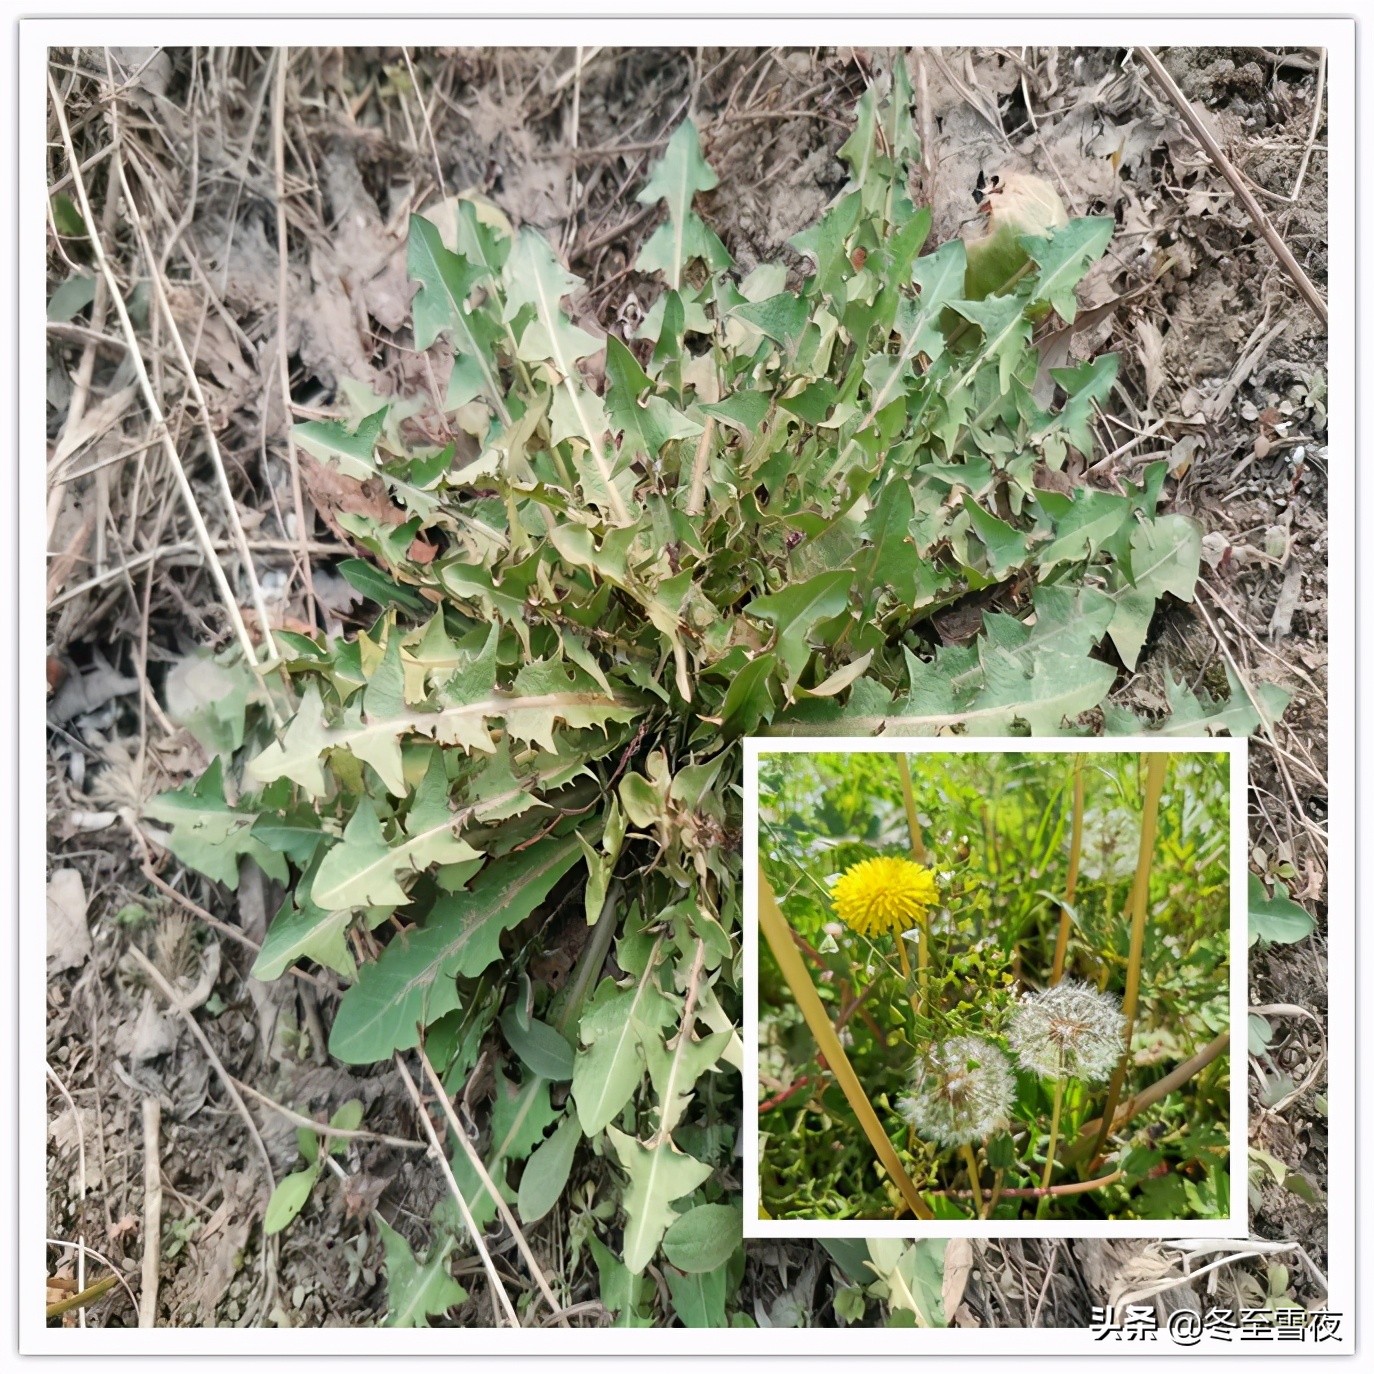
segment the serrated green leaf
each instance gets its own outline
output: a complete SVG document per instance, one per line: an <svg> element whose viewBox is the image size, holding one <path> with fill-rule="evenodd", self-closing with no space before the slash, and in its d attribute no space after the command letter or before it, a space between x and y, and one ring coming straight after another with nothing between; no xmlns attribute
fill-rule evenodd
<svg viewBox="0 0 1374 1374"><path fill-rule="evenodd" d="M419 1043L419 1028L460 1005L454 978L479 974L500 956L499 935L526 918L581 855L574 835L544 841L517 855L490 863L473 882L471 890L438 899L422 929L395 936L375 962L364 967L340 1003L330 1035L330 1052L345 1063L371 1063Z"/></svg>
<svg viewBox="0 0 1374 1374"><path fill-rule="evenodd" d="M641 249L635 265L639 272L663 271L671 288L676 291L682 284L682 268L693 258L705 258L714 269L728 264L728 254L691 209L695 194L716 187L718 178L702 156L699 136L693 120L687 119L674 132L661 159L655 164L637 199L644 205L663 200L668 209L668 222L653 234Z"/></svg>
<svg viewBox="0 0 1374 1374"><path fill-rule="evenodd" d="M312 680L307 686L296 712L281 739L271 743L248 764L247 771L250 777L263 784L285 777L300 785L312 798L322 798L328 790L319 755L328 744L330 735L317 685Z"/></svg>
<svg viewBox="0 0 1374 1374"><path fill-rule="evenodd" d="M520 232L506 267L507 319L512 321L523 307L532 307L534 318L526 325L520 340L520 356L528 361L550 361L556 370L575 430L593 460L596 483L587 500L604 509L618 525L632 524L625 493L617 484L617 474L605 445L607 422L599 399L586 386L577 367L578 361L599 351L602 344L571 323L561 309L561 299L579 287L582 281L562 269L545 238L528 227ZM626 473L625 487L632 489L632 474Z"/></svg>
<svg viewBox="0 0 1374 1374"><path fill-rule="evenodd" d="M622 1202L627 1218L624 1236L624 1263L631 1273L640 1274L657 1251L664 1234L677 1217L671 1203L690 1193L711 1175L712 1167L676 1149L669 1141L650 1148L612 1126L607 1126L606 1135L629 1179Z"/></svg>
<svg viewBox="0 0 1374 1374"><path fill-rule="evenodd" d="M985 510L966 492L963 504L977 534L983 544L989 570L994 578L1004 578L1008 572L1023 565L1028 558L1027 539L1013 527Z"/></svg>
<svg viewBox="0 0 1374 1374"><path fill-rule="evenodd" d="M654 385L625 346L611 334L606 341L606 370L609 387L606 410L612 427L624 435L624 446L633 454L656 458L668 441L692 438L700 434L702 426L681 413L662 397L654 394Z"/></svg>
<svg viewBox="0 0 1374 1374"><path fill-rule="evenodd" d="M230 806L224 795L222 759L217 756L205 773L192 784L155 796L144 806L144 815L172 825L167 847L182 862L233 890L238 888L240 859L251 856L268 875L284 883L287 875L282 856L261 843L252 833L259 814L251 809Z"/></svg>
<svg viewBox="0 0 1374 1374"><path fill-rule="evenodd" d="M1110 216L1072 219L1046 237L1025 235L1020 241L1037 267L1032 301L1049 303L1066 323L1072 323L1076 317L1077 303L1074 291L1089 266L1103 255L1116 225Z"/></svg>
<svg viewBox="0 0 1374 1374"><path fill-rule="evenodd" d="M356 966L344 935L354 914L352 909L324 910L304 899L298 891L295 898L287 897L269 930L251 971L252 976L263 981L274 980L299 960L308 958L351 979L356 976Z"/></svg>
<svg viewBox="0 0 1374 1374"><path fill-rule="evenodd" d="M669 1045L655 1037L645 1036L643 1043L646 1061L657 1102L657 1126L661 1135L665 1136L677 1127L691 1101L697 1080L718 1063L731 1037L729 1032L717 1032L696 1040L685 1029L680 1032Z"/></svg>
<svg viewBox="0 0 1374 1374"><path fill-rule="evenodd" d="M456 409L480 394L490 403L506 426L511 421L491 352L491 332L482 328L479 316L468 305L475 286L490 275L486 264L473 264L444 246L438 228L427 219L411 215L406 265L411 278L421 284L412 302L415 348L426 351L441 332L450 332L455 346L455 374L450 383L446 404Z"/></svg>
<svg viewBox="0 0 1374 1374"><path fill-rule="evenodd" d="M621 989L610 979L604 980L582 1014L579 1032L583 1045L573 1061L572 1092L581 1128L590 1136L601 1130L620 1113L643 1079L646 1068L644 1042L657 1039L664 1028L674 1022L675 1007L656 985L656 960L649 959L636 983Z"/></svg>
<svg viewBox="0 0 1374 1374"><path fill-rule="evenodd" d="M794 685L810 658L812 651L808 636L818 622L838 616L847 606L849 591L854 579L853 570L844 569L820 574L777 593L755 598L745 608L746 613L773 624L777 630L776 653L786 668L788 686Z"/></svg>
<svg viewBox="0 0 1374 1374"><path fill-rule="evenodd" d="M417 789L404 823L404 837L388 842L369 799L361 799L339 843L324 856L310 888L313 901L322 908L333 909L405 903L409 898L397 880L399 874L422 871L434 865L459 863L481 858L481 853L456 836L454 815L448 806L448 789L442 757L436 750Z"/></svg>
<svg viewBox="0 0 1374 1374"><path fill-rule="evenodd" d="M1158 599L1168 592L1191 603L1200 568L1201 532L1195 522L1181 515L1164 515L1137 527L1131 538L1129 571L1110 595L1116 604L1109 632L1127 668L1134 669L1148 633Z"/></svg>
<svg viewBox="0 0 1374 1374"><path fill-rule="evenodd" d="M373 1215L383 1242L386 1267L388 1310L384 1325L391 1327L427 1327L430 1317L441 1316L467 1299L467 1292L449 1274L446 1262L455 1242L452 1236L445 1236L423 1264L417 1261L409 1243L389 1226L381 1216Z"/></svg>
<svg viewBox="0 0 1374 1374"><path fill-rule="evenodd" d="M622 1328L640 1328L655 1325L650 1307L655 1289L652 1279L647 1276L632 1273L594 1234L589 1238L588 1245L598 1271L601 1300L606 1309L615 1315L615 1326Z"/></svg>

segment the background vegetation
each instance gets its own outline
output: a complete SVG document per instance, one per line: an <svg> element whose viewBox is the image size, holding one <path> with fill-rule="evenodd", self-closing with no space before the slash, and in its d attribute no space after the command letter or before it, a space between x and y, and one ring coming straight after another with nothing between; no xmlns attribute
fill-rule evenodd
<svg viewBox="0 0 1374 1374"><path fill-rule="evenodd" d="M970 1187L960 1158L911 1133L895 1108L921 1047L954 1034L980 1034L1003 1044L1017 994L1050 983L1070 860L1075 756L1067 753L912 754L913 788L931 864L939 874L944 904L931 915L932 958L926 1015L917 1014L891 938L865 939L838 922L826 891L834 875L876 854L910 854L910 841L895 758L888 754L764 754L759 765L761 861L835 1023L843 1023L849 1055L900 1156L937 1215L968 1216L968 1201L938 1195ZM1171 754L1151 864L1139 1003L1122 1101L1145 1088L1229 1029L1229 796L1225 754ZM832 1076L816 1062L816 1049L765 941L760 942L760 1038L762 1204L772 1217L892 1217L894 1197ZM1135 1117L1104 1149L1121 1178L1105 1188L1054 1198L1054 1217L1166 1219L1228 1216L1229 1055L1223 1052L1179 1089ZM1126 987L1131 937L1129 899L1141 835L1142 756L1112 753L1081 756L1084 799L1081 854L1065 974L1119 995ZM1041 1180L1027 1155L1039 1136L1023 1124L988 1145L988 1163L1002 1165L1005 1189L1034 1188ZM1104 1088L1070 1084L1065 1095L1062 1139L1072 1142L1102 1110ZM1015 1117L1023 1123L1050 1118L1053 1085L1019 1071ZM1009 1219L1033 1214L1035 1203L1004 1193L992 1215Z"/></svg>

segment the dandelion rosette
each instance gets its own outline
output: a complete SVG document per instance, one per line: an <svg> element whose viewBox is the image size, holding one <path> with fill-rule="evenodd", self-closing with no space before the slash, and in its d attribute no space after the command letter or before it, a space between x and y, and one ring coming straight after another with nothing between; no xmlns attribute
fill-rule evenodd
<svg viewBox="0 0 1374 1374"><path fill-rule="evenodd" d="M1025 999L1014 1014L1007 1036L1022 1068L1053 1081L1071 1077L1091 1084L1109 1078L1123 1051L1125 1020L1116 997L1081 982L1065 980Z"/></svg>
<svg viewBox="0 0 1374 1374"><path fill-rule="evenodd" d="M837 913L848 926L861 935L872 936L909 930L920 922L927 911L938 902L939 895L934 873L923 865L907 859L881 857L861 861L849 868L834 885L832 897Z"/></svg>
<svg viewBox="0 0 1374 1374"><path fill-rule="evenodd" d="M948 1148L981 1141L1007 1123L1015 1087L1012 1069L1005 1055L994 1044L974 1036L959 1036L935 1044L919 1059L912 1081L912 1093L898 1101L897 1109L919 1134Z"/></svg>

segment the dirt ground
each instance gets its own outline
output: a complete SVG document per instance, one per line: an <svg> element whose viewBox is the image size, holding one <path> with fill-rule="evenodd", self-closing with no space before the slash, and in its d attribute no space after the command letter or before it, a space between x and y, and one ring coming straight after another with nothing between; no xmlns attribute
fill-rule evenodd
<svg viewBox="0 0 1374 1374"><path fill-rule="evenodd" d="M837 157L856 98L895 55L879 50L294 50L283 73L272 50L56 51L51 73L169 432L241 605L254 604L212 457L216 445L271 621L289 626L303 615L302 540L328 625L362 623L367 611L332 567L344 556L321 479L307 479L301 508L284 455L286 423L375 395L424 394L432 382L409 343L405 235L409 210L461 189L480 189L514 222L544 229L589 286L579 308L607 331L633 328L657 289L629 265L657 219L634 196L668 133L690 111L721 184L700 206L745 271L811 223L846 180ZM248 873L235 897L178 868L138 818L143 801L203 767L196 744L167 718L175 668L196 648L230 638L154 418L143 405L110 303L96 300L49 324L49 1193L49 1285L76 1281L78 1237L92 1279L113 1269L124 1285L83 1315L88 1324L135 1325L149 1151L160 1169L162 1260L156 1319L166 1325L375 1325L386 1310L373 1208L421 1247L443 1183L421 1153L371 1139L349 1148L349 1191L329 1190L274 1242L262 1243L262 1153L279 1177L296 1165L296 1128L270 1101L304 1111L358 1096L391 1135L419 1140L419 1125L393 1071L352 1072L324 1056L333 982L246 977L280 895ZM1309 1197L1265 1180L1252 1198L1254 1236L1296 1242L1291 1295L1313 1303L1324 1288L1326 1156L1324 1104L1327 576L1325 332L1173 105L1126 50L944 50L907 53L925 149L916 198L934 206L936 242L974 218L979 181L1018 168L1052 179L1072 214L1112 214L1120 230L1081 292L1091 325L1066 343L1077 355L1117 350L1122 380L1097 421L1100 456L1088 479L1109 487L1160 456L1171 464L1166 499L1206 529L1200 596L1160 616L1139 673L1122 676L1118 694L1140 711L1163 708L1165 673L1224 695L1229 667L1249 690L1273 682L1292 694L1283 720L1252 742L1252 863L1263 872L1292 864L1294 894L1320 917L1317 934L1251 961L1250 1001L1313 1013L1275 1012L1278 1064L1303 1090L1270 1111L1252 1074L1251 1142L1311 1182ZM1172 49L1160 54L1319 291L1326 275L1325 65L1316 51ZM953 1320L962 1326L1083 1325L1092 1307L1185 1273L1178 1252L1148 1241L990 1241L960 1244L972 1266ZM753 1244L743 1305L761 1324L833 1323L834 1272L819 1246ZM1245 1305L1265 1278L1257 1260L1242 1255L1219 1272L1220 1293ZM90 259L53 221L49 294ZM531 1235L550 1268L562 1265L568 1216L558 1208ZM73 194L55 110L50 113L50 192ZM605 1319L585 1254L572 1280L588 1325ZM492 1320L480 1279L453 1324ZM141 960L177 989L188 1013L172 1012ZM188 378L161 306L162 291L194 369ZM1161 1308L1199 1298L1186 1282L1155 1299ZM496 1247L512 1293L528 1280ZM280 203L290 251L278 261Z"/></svg>

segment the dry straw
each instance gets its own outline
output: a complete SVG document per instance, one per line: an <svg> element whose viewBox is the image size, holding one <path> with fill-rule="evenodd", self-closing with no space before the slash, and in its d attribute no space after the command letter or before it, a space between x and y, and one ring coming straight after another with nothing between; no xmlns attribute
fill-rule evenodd
<svg viewBox="0 0 1374 1374"><path fill-rule="evenodd" d="M758 872L759 924L780 969L820 1051L839 1084L884 1169L897 1186L911 1211L922 1220L933 1220L933 1215L897 1156L831 1024L794 943L791 930L779 907L761 865Z"/></svg>

